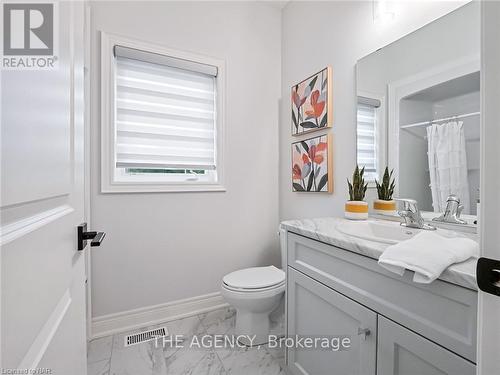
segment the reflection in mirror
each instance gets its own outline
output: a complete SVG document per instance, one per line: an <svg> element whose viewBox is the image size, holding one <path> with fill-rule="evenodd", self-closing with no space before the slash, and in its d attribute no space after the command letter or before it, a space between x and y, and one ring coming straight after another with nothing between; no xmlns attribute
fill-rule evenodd
<svg viewBox="0 0 500 375"><path fill-rule="evenodd" d="M397 181L395 196L417 199L420 209L439 213L444 213L448 196L454 194L460 198L463 213L475 215L479 189L480 121L479 87L480 83L479 63L480 33L479 4L472 2L389 45L359 60L357 66L357 151L358 165L366 167L367 176L372 179L380 177L386 165L394 169Z"/></svg>

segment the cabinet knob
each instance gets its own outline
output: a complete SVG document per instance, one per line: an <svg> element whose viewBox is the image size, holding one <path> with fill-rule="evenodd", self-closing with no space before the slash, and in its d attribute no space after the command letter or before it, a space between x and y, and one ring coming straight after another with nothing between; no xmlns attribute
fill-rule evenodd
<svg viewBox="0 0 500 375"><path fill-rule="evenodd" d="M363 339L366 340L367 338L371 333L369 328L358 328L358 335L363 335Z"/></svg>

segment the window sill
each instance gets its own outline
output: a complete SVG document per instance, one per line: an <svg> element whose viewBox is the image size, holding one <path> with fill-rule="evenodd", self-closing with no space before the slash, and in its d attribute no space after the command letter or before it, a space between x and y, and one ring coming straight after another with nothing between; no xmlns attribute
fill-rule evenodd
<svg viewBox="0 0 500 375"><path fill-rule="evenodd" d="M184 193L207 192L225 192L226 188L222 185L218 184L153 184L133 184L128 183L124 184L115 184L101 187L101 193L105 194L136 193Z"/></svg>

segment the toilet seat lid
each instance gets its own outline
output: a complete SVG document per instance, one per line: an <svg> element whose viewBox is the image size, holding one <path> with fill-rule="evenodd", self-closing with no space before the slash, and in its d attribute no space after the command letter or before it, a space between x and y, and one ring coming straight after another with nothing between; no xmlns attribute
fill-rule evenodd
<svg viewBox="0 0 500 375"><path fill-rule="evenodd" d="M239 270L228 274L223 279L224 284L234 288L245 289L258 289L271 287L283 283L285 280L285 272L273 266L268 266L264 267L256 267Z"/></svg>

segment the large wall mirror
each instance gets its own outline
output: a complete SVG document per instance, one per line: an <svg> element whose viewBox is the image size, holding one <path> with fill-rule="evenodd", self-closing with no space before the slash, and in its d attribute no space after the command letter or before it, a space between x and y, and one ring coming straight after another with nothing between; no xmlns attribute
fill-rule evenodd
<svg viewBox="0 0 500 375"><path fill-rule="evenodd" d="M365 166L366 174L370 179L379 178L386 165L395 170L396 180L396 196L416 199L423 211L443 212L449 195L454 194L462 200L464 214L475 215L479 191L480 125L480 19L479 4L474 1L379 50L359 60L357 64L357 151L358 165Z"/></svg>

